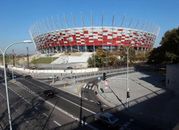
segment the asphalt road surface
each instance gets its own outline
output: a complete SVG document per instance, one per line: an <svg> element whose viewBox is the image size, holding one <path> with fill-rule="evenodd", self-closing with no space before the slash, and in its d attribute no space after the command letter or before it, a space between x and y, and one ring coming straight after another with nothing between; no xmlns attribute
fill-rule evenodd
<svg viewBox="0 0 179 130"><path fill-rule="evenodd" d="M69 113L78 118L80 113L79 111L82 107L83 112L81 113L85 116L88 116L92 114L94 114L100 111L99 106L97 103L91 102L76 96L55 88L52 88L52 87L48 85L33 79L26 80L22 78L17 80L32 91L39 95L43 97L44 96L40 94L45 90L52 89L54 90L56 94L55 98L49 99L48 101L54 104L56 100L58 101L57 106L65 110ZM81 108L81 104L82 102L82 106Z"/></svg>
<svg viewBox="0 0 179 130"><path fill-rule="evenodd" d="M26 89L22 88L22 86L17 86L16 84L10 83L8 84L9 90L9 97L11 109L11 113L13 124L13 128L16 129L30 129L28 130L35 129L52 129L75 120L72 118L59 109L55 108L54 105L56 103L52 104L45 102L41 97L40 99L38 95L35 95L31 92ZM4 85L0 84L0 100L2 105L0 110L1 116L0 115L1 120L1 124L3 128L7 128L8 123L7 116L6 102L5 89Z"/></svg>

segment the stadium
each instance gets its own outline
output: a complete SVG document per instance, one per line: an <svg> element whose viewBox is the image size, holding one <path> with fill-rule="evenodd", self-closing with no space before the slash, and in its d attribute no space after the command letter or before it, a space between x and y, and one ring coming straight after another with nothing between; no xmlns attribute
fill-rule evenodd
<svg viewBox="0 0 179 130"><path fill-rule="evenodd" d="M52 18L44 20L45 21L35 23L30 29L30 34L33 40L36 45L37 50L42 53L47 53L70 52L95 52L99 47L108 50L115 50L121 47L121 46L126 47L132 47L136 50L141 51L150 50L155 42L157 36L160 28L155 25L148 23L143 23L139 21L134 21L130 20L125 17L121 17L120 19L116 20L114 16L112 18L110 23L109 21L104 24L104 19L102 15L99 20L98 24L94 24L93 17L85 22L83 16L80 23L79 21L77 25L77 22L72 18L67 19L66 17L60 19L56 18Z"/></svg>

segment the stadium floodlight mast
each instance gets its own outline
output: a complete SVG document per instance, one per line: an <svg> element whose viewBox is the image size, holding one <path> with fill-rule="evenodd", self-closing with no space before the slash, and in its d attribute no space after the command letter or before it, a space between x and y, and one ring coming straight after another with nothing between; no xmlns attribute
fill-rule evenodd
<svg viewBox="0 0 179 130"><path fill-rule="evenodd" d="M0 50L2 54L3 58L4 75L5 85L6 96L7 100L6 98L7 103L8 115L9 125L9 129L12 130L12 126L11 115L10 109L9 98L8 90L7 79L6 64L6 62L5 57L7 49L16 44L27 43L34 43L30 40L23 40L25 41L17 42L13 43L6 47L4 51L1 49Z"/></svg>

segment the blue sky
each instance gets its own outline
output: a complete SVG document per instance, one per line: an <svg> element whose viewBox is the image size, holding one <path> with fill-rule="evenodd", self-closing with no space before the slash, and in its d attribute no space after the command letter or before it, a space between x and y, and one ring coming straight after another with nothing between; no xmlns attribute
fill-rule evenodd
<svg viewBox="0 0 179 130"><path fill-rule="evenodd" d="M6 46L13 42L16 42L28 39L30 39L30 35L29 35L28 31L30 27L33 23L47 18L52 16L56 16L72 14L76 16L80 16L81 14L85 16L91 12L95 15L99 15L103 14L105 18L106 17L110 18L109 17L113 15L124 15L131 18L138 19L144 21L148 21L160 26L160 33L158 38L154 46L158 46L161 39L164 33L168 30L179 26L179 0L1 0L0 3L0 46L2 49ZM14 49L20 52L25 50L24 46L19 46ZM34 48L32 47L31 51Z"/></svg>

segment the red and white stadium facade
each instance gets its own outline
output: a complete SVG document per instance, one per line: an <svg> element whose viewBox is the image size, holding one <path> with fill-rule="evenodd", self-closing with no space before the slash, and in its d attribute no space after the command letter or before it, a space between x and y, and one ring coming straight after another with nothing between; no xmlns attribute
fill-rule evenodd
<svg viewBox="0 0 179 130"><path fill-rule="evenodd" d="M44 31L39 32L41 30L39 26L35 25L30 29L30 33L34 42L35 43L37 48L40 52L45 53L71 51L91 52L96 50L96 49L100 47L107 50L113 50L118 48L122 46L125 47L133 47L137 50L148 50L152 48L157 36L159 29L158 27L151 27L152 29L148 29L147 31L144 29L135 28L120 26L89 26L65 28L59 29L60 28L47 29ZM45 25L48 26L49 24Z"/></svg>

